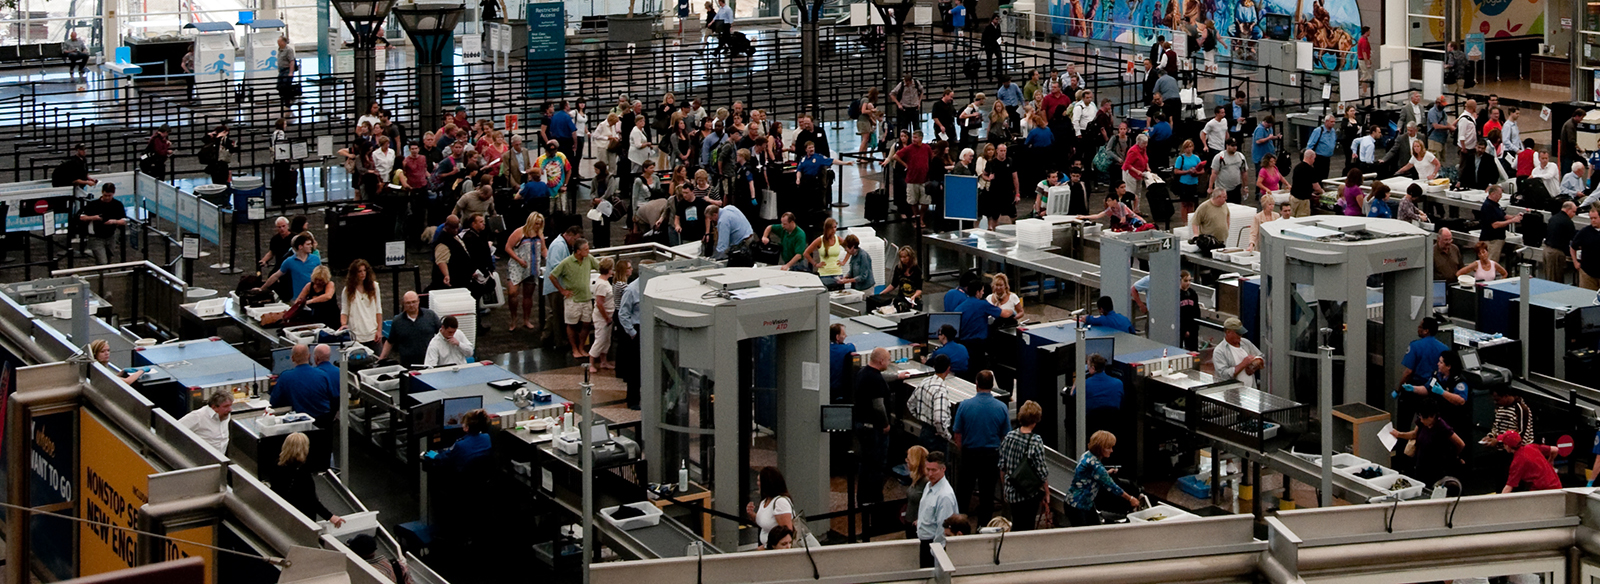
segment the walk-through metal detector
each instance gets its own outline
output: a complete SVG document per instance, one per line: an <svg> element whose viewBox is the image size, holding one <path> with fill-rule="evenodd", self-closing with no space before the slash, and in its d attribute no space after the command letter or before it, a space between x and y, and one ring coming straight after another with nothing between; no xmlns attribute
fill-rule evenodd
<svg viewBox="0 0 1600 584"><path fill-rule="evenodd" d="M700 271L656 274L645 285L640 323L642 450L650 466L651 481L677 483L680 468L686 466L692 479L713 491L713 509L737 517L755 488L750 450L755 439L755 371L768 371L774 381L776 466L783 470L796 508L818 513L829 508L830 485L828 440L824 434L823 406L829 402L828 294L816 275L765 268L720 268ZM733 521L717 518L713 543L721 550L737 549L740 534ZM771 345L771 357L758 357L758 342ZM826 532L826 520L810 526L815 533Z"/></svg>
<svg viewBox="0 0 1600 584"><path fill-rule="evenodd" d="M1147 260L1149 265L1150 283L1147 304L1149 310L1148 338L1167 345L1180 346L1179 311L1181 275L1179 239L1171 233L1158 231L1104 233L1101 240L1101 295L1110 296L1116 311L1133 318L1130 290L1135 281L1129 269L1137 258Z"/></svg>

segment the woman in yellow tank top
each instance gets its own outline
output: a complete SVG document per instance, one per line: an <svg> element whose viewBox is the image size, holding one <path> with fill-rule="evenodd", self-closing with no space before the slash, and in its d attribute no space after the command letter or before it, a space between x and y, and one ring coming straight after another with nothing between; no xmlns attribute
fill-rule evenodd
<svg viewBox="0 0 1600 584"><path fill-rule="evenodd" d="M823 225L823 234L812 242L805 251L804 256L809 263L814 267L816 273L826 286L833 286L837 277L842 275L847 258L842 243L836 235L837 223L835 219L827 218Z"/></svg>

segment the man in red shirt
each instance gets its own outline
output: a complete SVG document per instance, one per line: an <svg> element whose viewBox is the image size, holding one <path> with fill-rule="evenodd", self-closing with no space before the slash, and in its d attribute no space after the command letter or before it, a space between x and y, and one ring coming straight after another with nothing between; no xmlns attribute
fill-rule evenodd
<svg viewBox="0 0 1600 584"><path fill-rule="evenodd" d="M1525 484L1529 485L1528 490L1555 490L1563 488L1551 462L1556 452L1553 447L1535 444L1523 444L1521 435L1515 431L1505 431L1498 436L1498 441L1505 450L1513 455L1509 468L1507 482L1501 493L1510 493L1521 488Z"/></svg>
<svg viewBox="0 0 1600 584"><path fill-rule="evenodd" d="M1044 114L1047 120L1054 118L1058 109L1063 109L1070 108L1072 102L1072 98L1063 93L1063 89L1060 83L1054 83L1050 92L1043 98L1042 103ZM1014 120L1013 123L1018 123L1020 128L1020 122Z"/></svg>
<svg viewBox="0 0 1600 584"><path fill-rule="evenodd" d="M911 141L897 150L894 159L906 169L906 202L914 207L914 211L919 231L923 223L924 210L932 201L925 191L924 185L927 181L927 175L932 154L929 146L923 143L924 133L920 130L913 132Z"/></svg>
<svg viewBox="0 0 1600 584"><path fill-rule="evenodd" d="M1370 42L1370 27L1364 26L1360 28L1360 36L1357 42L1357 52L1359 75L1360 81L1364 84L1371 83L1373 72L1372 50Z"/></svg>

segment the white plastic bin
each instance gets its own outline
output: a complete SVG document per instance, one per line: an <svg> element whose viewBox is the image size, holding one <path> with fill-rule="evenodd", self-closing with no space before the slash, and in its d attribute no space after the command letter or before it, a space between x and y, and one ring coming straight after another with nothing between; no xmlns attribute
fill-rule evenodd
<svg viewBox="0 0 1600 584"><path fill-rule="evenodd" d="M644 513L640 516L621 520L613 519L612 515L623 506L616 506L603 508L600 513L603 519L614 526L625 531L658 525L663 512L653 504L647 501L629 503L625 506L634 508Z"/></svg>

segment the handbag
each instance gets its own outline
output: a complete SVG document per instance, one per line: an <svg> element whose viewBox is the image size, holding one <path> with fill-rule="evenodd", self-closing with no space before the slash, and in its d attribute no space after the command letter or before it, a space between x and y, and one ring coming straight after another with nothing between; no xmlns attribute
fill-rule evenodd
<svg viewBox="0 0 1600 584"><path fill-rule="evenodd" d="M803 510L799 508L791 498L785 497L789 502L791 506L791 523L795 541L815 541L810 530Z"/></svg>
<svg viewBox="0 0 1600 584"><path fill-rule="evenodd" d="M1108 173L1115 162L1109 150L1109 144L1102 146L1097 152L1092 160L1093 167L1097 172L1104 173Z"/></svg>
<svg viewBox="0 0 1600 584"><path fill-rule="evenodd" d="M1022 464L1010 470L1007 475L1007 480L1018 493L1031 493L1040 491L1043 487L1045 482L1034 467L1031 458L1025 458Z"/></svg>

